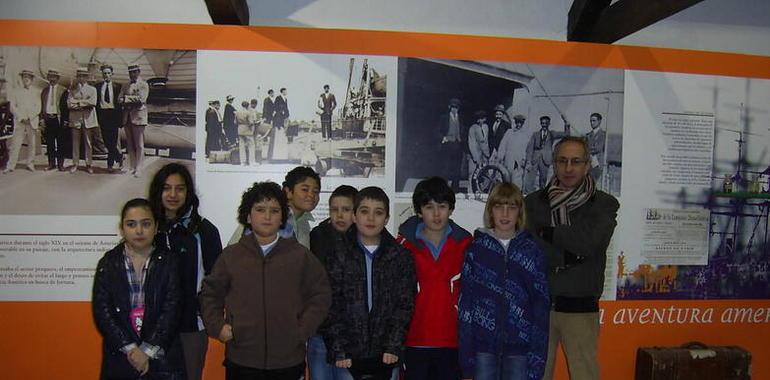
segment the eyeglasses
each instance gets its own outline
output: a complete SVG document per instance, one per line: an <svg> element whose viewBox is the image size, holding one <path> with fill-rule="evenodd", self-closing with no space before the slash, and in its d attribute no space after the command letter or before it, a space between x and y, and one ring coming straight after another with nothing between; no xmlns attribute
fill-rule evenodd
<svg viewBox="0 0 770 380"><path fill-rule="evenodd" d="M577 167L585 165L587 162L587 160L578 158L566 159L568 158L559 158L555 161L558 166L566 167L570 164L573 166Z"/></svg>

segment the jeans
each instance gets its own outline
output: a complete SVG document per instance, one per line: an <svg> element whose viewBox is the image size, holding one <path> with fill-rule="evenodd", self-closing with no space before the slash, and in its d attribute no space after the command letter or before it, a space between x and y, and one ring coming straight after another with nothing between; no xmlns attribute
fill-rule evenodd
<svg viewBox="0 0 770 380"><path fill-rule="evenodd" d="M310 369L311 379L316 380L351 380L353 379L348 370L343 368L338 368L327 362L327 350L323 338L319 335L315 335L308 340L308 351L307 353L309 369Z"/></svg>
<svg viewBox="0 0 770 380"><path fill-rule="evenodd" d="M526 356L520 355L502 355L480 352L476 354L476 363L474 380L518 380L527 378L527 360Z"/></svg>

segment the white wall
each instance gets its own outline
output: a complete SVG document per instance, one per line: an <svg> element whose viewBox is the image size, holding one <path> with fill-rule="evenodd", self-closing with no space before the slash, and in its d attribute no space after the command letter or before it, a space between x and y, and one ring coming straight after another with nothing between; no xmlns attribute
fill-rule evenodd
<svg viewBox="0 0 770 380"><path fill-rule="evenodd" d="M571 0L433 0L248 0L252 25L303 26L329 28L351 28L487 35L562 40L566 39L566 22ZM770 0L707 0L619 41L619 44L722 51L770 56ZM45 19L193 23L212 23L203 0L10 0L1 0L0 5L0 17L7 19Z"/></svg>
<svg viewBox="0 0 770 380"><path fill-rule="evenodd" d="M248 0L251 24L256 25L308 26L326 28L365 29L409 31L458 34L489 35L561 40L566 40L567 13L572 0L442 0L437 1L423 0Z"/></svg>
<svg viewBox="0 0 770 380"><path fill-rule="evenodd" d="M7 19L34 19L94 21L131 22L177 23L212 24L211 18L208 13L204 0L0 0L0 18Z"/></svg>

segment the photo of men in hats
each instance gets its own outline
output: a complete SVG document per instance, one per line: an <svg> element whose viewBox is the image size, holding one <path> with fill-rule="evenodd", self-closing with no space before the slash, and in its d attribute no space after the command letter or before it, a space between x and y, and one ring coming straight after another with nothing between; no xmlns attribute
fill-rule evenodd
<svg viewBox="0 0 770 380"><path fill-rule="evenodd" d="M72 137L72 160L73 164L69 172L76 173L78 169L80 156L80 143L84 144L84 149L86 165L86 172L93 175L93 149L99 133L98 124L96 114L97 90L87 82L91 74L86 67L77 68L76 75L76 82L69 92L67 102L69 109L69 125L71 129Z"/></svg>
<svg viewBox="0 0 770 380"><path fill-rule="evenodd" d="M69 124L69 109L67 103L69 93L67 88L59 84L61 73L56 69L49 69L46 76L48 82L47 86L43 88L41 95L41 123L44 128L43 134L46 145L46 152L48 160L48 165L46 170L53 170L64 171L64 162L66 141L67 127Z"/></svg>
<svg viewBox="0 0 770 380"><path fill-rule="evenodd" d="M225 137L222 126L222 116L219 110L220 108L220 100L210 100L208 103L208 107L205 113L205 122L206 140L205 149L206 157L209 157L212 151L220 151L224 149L226 145Z"/></svg>
<svg viewBox="0 0 770 380"><path fill-rule="evenodd" d="M23 163L28 171L35 172L34 159L38 148L39 140L39 116L41 104L40 97L40 91L32 85L35 76L32 70L24 69L19 73L22 85L10 93L10 110L13 115L14 121L14 130L11 140L9 158L3 173L8 173L15 170L23 143L27 141L27 147L26 156Z"/></svg>
<svg viewBox="0 0 770 380"><path fill-rule="evenodd" d="M124 131L126 138L126 148L129 158L129 172L135 177L140 177L143 168L144 152L144 132L148 122L148 111L146 106L149 94L149 86L147 82L141 78L141 70L139 65L133 64L128 67L128 71L130 82L127 86L122 87L118 100L123 110Z"/></svg>
<svg viewBox="0 0 770 380"><path fill-rule="evenodd" d="M460 112L461 102L458 98L451 98L448 102L447 111L439 116L438 128L439 142L443 165L441 174L447 178L454 192L459 192L459 185L461 173L462 156L464 152L463 145L464 137L464 131L462 123L462 116Z"/></svg>

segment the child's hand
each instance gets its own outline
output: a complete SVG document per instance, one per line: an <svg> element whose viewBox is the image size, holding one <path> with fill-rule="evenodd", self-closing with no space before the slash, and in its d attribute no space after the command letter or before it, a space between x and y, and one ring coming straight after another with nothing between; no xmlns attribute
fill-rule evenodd
<svg viewBox="0 0 770 380"><path fill-rule="evenodd" d="M142 351L138 347L134 347L131 351L128 352L127 357L131 365L142 375L146 374L149 369L149 357Z"/></svg>
<svg viewBox="0 0 770 380"><path fill-rule="evenodd" d="M344 359L342 360L338 360L335 362L335 366L339 368L350 368L352 365L352 360L350 359Z"/></svg>
<svg viewBox="0 0 770 380"><path fill-rule="evenodd" d="M231 340L232 340L233 336L232 327L230 324L225 324L222 328L219 335L219 340L225 343Z"/></svg>
<svg viewBox="0 0 770 380"><path fill-rule="evenodd" d="M398 357L399 356L387 353L385 353L383 354L383 358L382 360L384 364L393 364L397 362L398 362Z"/></svg>

